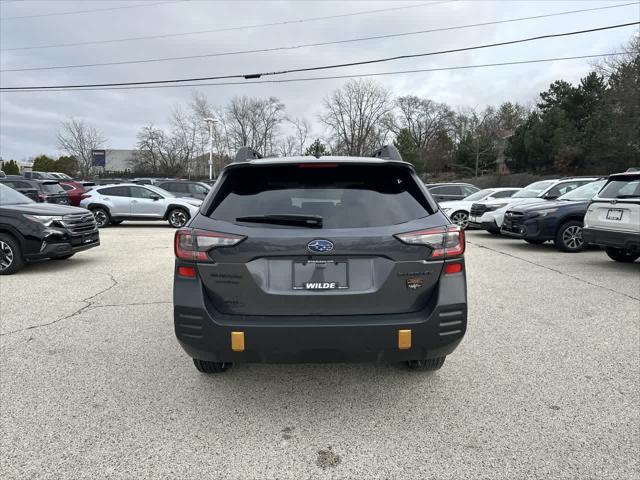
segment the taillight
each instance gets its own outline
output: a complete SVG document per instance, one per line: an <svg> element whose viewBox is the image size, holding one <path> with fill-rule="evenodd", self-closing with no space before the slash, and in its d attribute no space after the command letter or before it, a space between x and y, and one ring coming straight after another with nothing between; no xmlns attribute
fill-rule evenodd
<svg viewBox="0 0 640 480"><path fill-rule="evenodd" d="M80 197L80 199L84 199L89 198L92 196L89 194L82 194Z"/></svg>
<svg viewBox="0 0 640 480"><path fill-rule="evenodd" d="M185 228L176 231L174 243L174 248L176 257L181 259L194 261L195 260L209 260L207 252L216 248L233 246L239 243L247 237L219 232L204 231L195 229Z"/></svg>
<svg viewBox="0 0 640 480"><path fill-rule="evenodd" d="M404 243L412 245L420 245L427 246L433 249L430 258L436 259L443 258L451 258L462 255L465 250L465 240L464 231L458 225L445 227L441 227L433 229L409 232L395 235L395 237Z"/></svg>

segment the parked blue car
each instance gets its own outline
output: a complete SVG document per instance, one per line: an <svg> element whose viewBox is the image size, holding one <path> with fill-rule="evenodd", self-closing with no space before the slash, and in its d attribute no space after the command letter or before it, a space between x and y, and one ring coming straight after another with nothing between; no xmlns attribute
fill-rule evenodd
<svg viewBox="0 0 640 480"><path fill-rule="evenodd" d="M516 206L512 209L507 210L501 229L502 234L523 239L529 243L536 244L541 244L547 241L554 241L555 247L564 252L577 252L582 250L585 244L583 238L582 231L584 218L591 198L596 195L606 182L606 180L598 180L575 189L554 200L521 207Z"/></svg>

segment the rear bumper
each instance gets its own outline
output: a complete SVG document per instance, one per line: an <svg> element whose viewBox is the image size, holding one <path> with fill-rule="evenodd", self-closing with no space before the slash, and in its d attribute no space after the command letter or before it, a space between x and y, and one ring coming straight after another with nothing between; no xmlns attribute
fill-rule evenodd
<svg viewBox="0 0 640 480"><path fill-rule="evenodd" d="M435 300L423 311L399 315L372 315L281 317L270 316L256 317L223 315L214 311L205 296L200 280L175 277L174 290L174 320L177 339L188 355L201 360L229 362L290 363L319 362L391 362L432 358L447 355L454 351L466 332L467 320L466 280L464 273L442 276ZM398 330L411 329L411 348L402 350L398 346ZM231 347L231 332L244 332L244 351L233 351Z"/></svg>
<svg viewBox="0 0 640 480"><path fill-rule="evenodd" d="M583 230L583 238L586 243L600 246L618 248L624 249L636 252L640 250L640 234L629 232L623 232L603 230L585 227Z"/></svg>

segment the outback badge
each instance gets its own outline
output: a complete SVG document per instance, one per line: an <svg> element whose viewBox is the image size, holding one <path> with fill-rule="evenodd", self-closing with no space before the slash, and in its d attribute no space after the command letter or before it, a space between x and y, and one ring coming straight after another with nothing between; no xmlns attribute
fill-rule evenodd
<svg viewBox="0 0 640 480"><path fill-rule="evenodd" d="M425 281L421 278L417 278L413 277L415 278L410 278L406 279L406 285L408 289L417 289L423 286L424 282Z"/></svg>

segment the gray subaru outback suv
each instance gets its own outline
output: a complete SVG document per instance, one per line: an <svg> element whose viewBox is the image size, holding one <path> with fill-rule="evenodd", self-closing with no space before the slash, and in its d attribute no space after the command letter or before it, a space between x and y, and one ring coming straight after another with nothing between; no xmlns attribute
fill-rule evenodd
<svg viewBox="0 0 640 480"><path fill-rule="evenodd" d="M428 370L440 369L447 355L453 352L466 332L467 308L464 232L443 214L410 164L403 161L394 146L386 146L368 157L306 157L265 158L245 147L239 151L234 162L227 167L189 224L175 233L174 318L176 337L199 371L207 373L224 372L234 362L346 362L357 361L406 362L410 368Z"/></svg>

